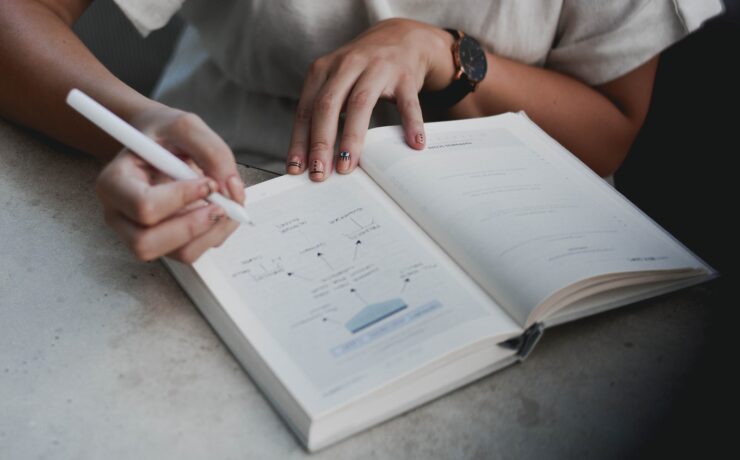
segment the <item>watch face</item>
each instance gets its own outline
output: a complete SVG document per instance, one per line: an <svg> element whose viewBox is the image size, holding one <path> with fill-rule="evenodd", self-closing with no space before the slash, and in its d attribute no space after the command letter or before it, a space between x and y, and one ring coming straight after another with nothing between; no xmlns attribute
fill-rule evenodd
<svg viewBox="0 0 740 460"><path fill-rule="evenodd" d="M477 82L481 81L485 76L487 68L487 63L485 53L479 43L474 39L466 35L460 41L459 49L460 63L466 76L470 81Z"/></svg>

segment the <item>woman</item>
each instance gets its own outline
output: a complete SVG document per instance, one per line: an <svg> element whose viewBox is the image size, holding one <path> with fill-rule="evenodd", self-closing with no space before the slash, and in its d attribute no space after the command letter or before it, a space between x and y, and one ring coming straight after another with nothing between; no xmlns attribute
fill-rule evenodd
<svg viewBox="0 0 740 460"><path fill-rule="evenodd" d="M199 203L214 188L244 201L243 187L236 172L232 148L250 164L272 167L287 152L287 172L298 175L308 169L311 180L324 181L334 169L343 174L354 170L361 156L363 139L369 125L402 122L407 144L416 149L424 149L423 112L456 119L521 110L601 175L610 175L621 164L647 113L659 52L695 29L707 18L721 11L720 1L660 0L607 1L569 0L541 2L462 0L456 2L400 0L330 1L271 0L181 1L115 0L142 34L163 26L178 9L189 24L153 99L140 95L110 74L77 39L69 28L90 2L83 0L4 0L0 12L0 83L0 114L102 158L112 159L98 178L97 190L105 208L106 220L143 261L166 255L188 262L224 240L236 227L216 206ZM126 150L116 155L119 145L73 113L62 102L71 87L80 88L175 152L188 157L211 179L165 182ZM479 58L464 69L454 64L462 49ZM378 100L394 101L396 110L373 110Z"/></svg>

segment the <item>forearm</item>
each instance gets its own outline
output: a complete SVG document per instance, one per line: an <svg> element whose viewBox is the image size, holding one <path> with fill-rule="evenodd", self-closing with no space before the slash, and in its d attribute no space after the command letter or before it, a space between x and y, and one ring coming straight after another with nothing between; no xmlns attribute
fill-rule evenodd
<svg viewBox="0 0 740 460"><path fill-rule="evenodd" d="M74 87L80 88L124 118L130 120L137 114L157 105L116 78L97 60L71 30L71 25L83 11L86 1L52 2L21 0L0 0L0 66L3 70L0 76L0 116L30 127L74 147L104 159L111 157L120 147L116 142L70 109L64 102L67 92Z"/></svg>
<svg viewBox="0 0 740 460"><path fill-rule="evenodd" d="M634 71L634 76L629 74L620 82L593 88L571 77L549 70L526 65L488 53L488 74L475 91L449 111L452 118L478 117L512 111L524 110L531 119L599 174L603 176L613 173L623 161L644 120L647 110L657 58ZM625 91L631 92L630 101L622 104L616 95ZM633 103L634 100L647 101L643 104Z"/></svg>

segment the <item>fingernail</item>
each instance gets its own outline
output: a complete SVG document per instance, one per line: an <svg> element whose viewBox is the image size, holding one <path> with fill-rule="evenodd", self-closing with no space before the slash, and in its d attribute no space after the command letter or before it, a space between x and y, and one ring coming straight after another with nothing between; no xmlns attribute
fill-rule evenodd
<svg viewBox="0 0 740 460"><path fill-rule="evenodd" d="M212 193L216 192L218 188L218 185L216 181L212 179L208 179L208 180L205 185L206 189L206 196L210 195Z"/></svg>
<svg viewBox="0 0 740 460"><path fill-rule="evenodd" d="M341 173L348 172L351 165L351 156L349 151L341 151L338 155L338 160L336 166L337 171Z"/></svg>
<svg viewBox="0 0 740 460"><path fill-rule="evenodd" d="M240 197L242 194L244 188L244 184L238 174L235 174L227 178L227 185L229 189L230 194L232 198Z"/></svg>
<svg viewBox="0 0 740 460"><path fill-rule="evenodd" d="M314 177L320 178L324 176L324 167L323 163L319 160L313 160L311 164L310 175Z"/></svg>
<svg viewBox="0 0 740 460"><path fill-rule="evenodd" d="M295 156L290 159L287 163L287 167L286 168L288 173L292 174L296 174L301 172L303 167L303 163L301 162L300 157Z"/></svg>
<svg viewBox="0 0 740 460"><path fill-rule="evenodd" d="M225 217L225 212L222 208L218 207L217 206L214 210L209 213L209 220L215 224Z"/></svg>
<svg viewBox="0 0 740 460"><path fill-rule="evenodd" d="M423 133L418 133L415 138L416 142L419 144L424 144L425 139Z"/></svg>
<svg viewBox="0 0 740 460"><path fill-rule="evenodd" d="M205 183L199 187L198 193L198 197L203 198L207 197L210 193L210 188L208 182Z"/></svg>

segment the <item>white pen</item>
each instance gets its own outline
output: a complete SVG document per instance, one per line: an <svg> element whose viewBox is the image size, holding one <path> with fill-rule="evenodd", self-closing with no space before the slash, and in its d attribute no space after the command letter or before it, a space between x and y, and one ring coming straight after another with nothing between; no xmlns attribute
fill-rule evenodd
<svg viewBox="0 0 740 460"><path fill-rule="evenodd" d="M176 180L186 180L197 179L201 177L185 163L159 144L132 126L78 89L72 89L66 99L67 104L77 111L112 137L153 166L165 174ZM208 195L207 200L221 207L232 220L253 225L252 221L243 206L215 192Z"/></svg>

